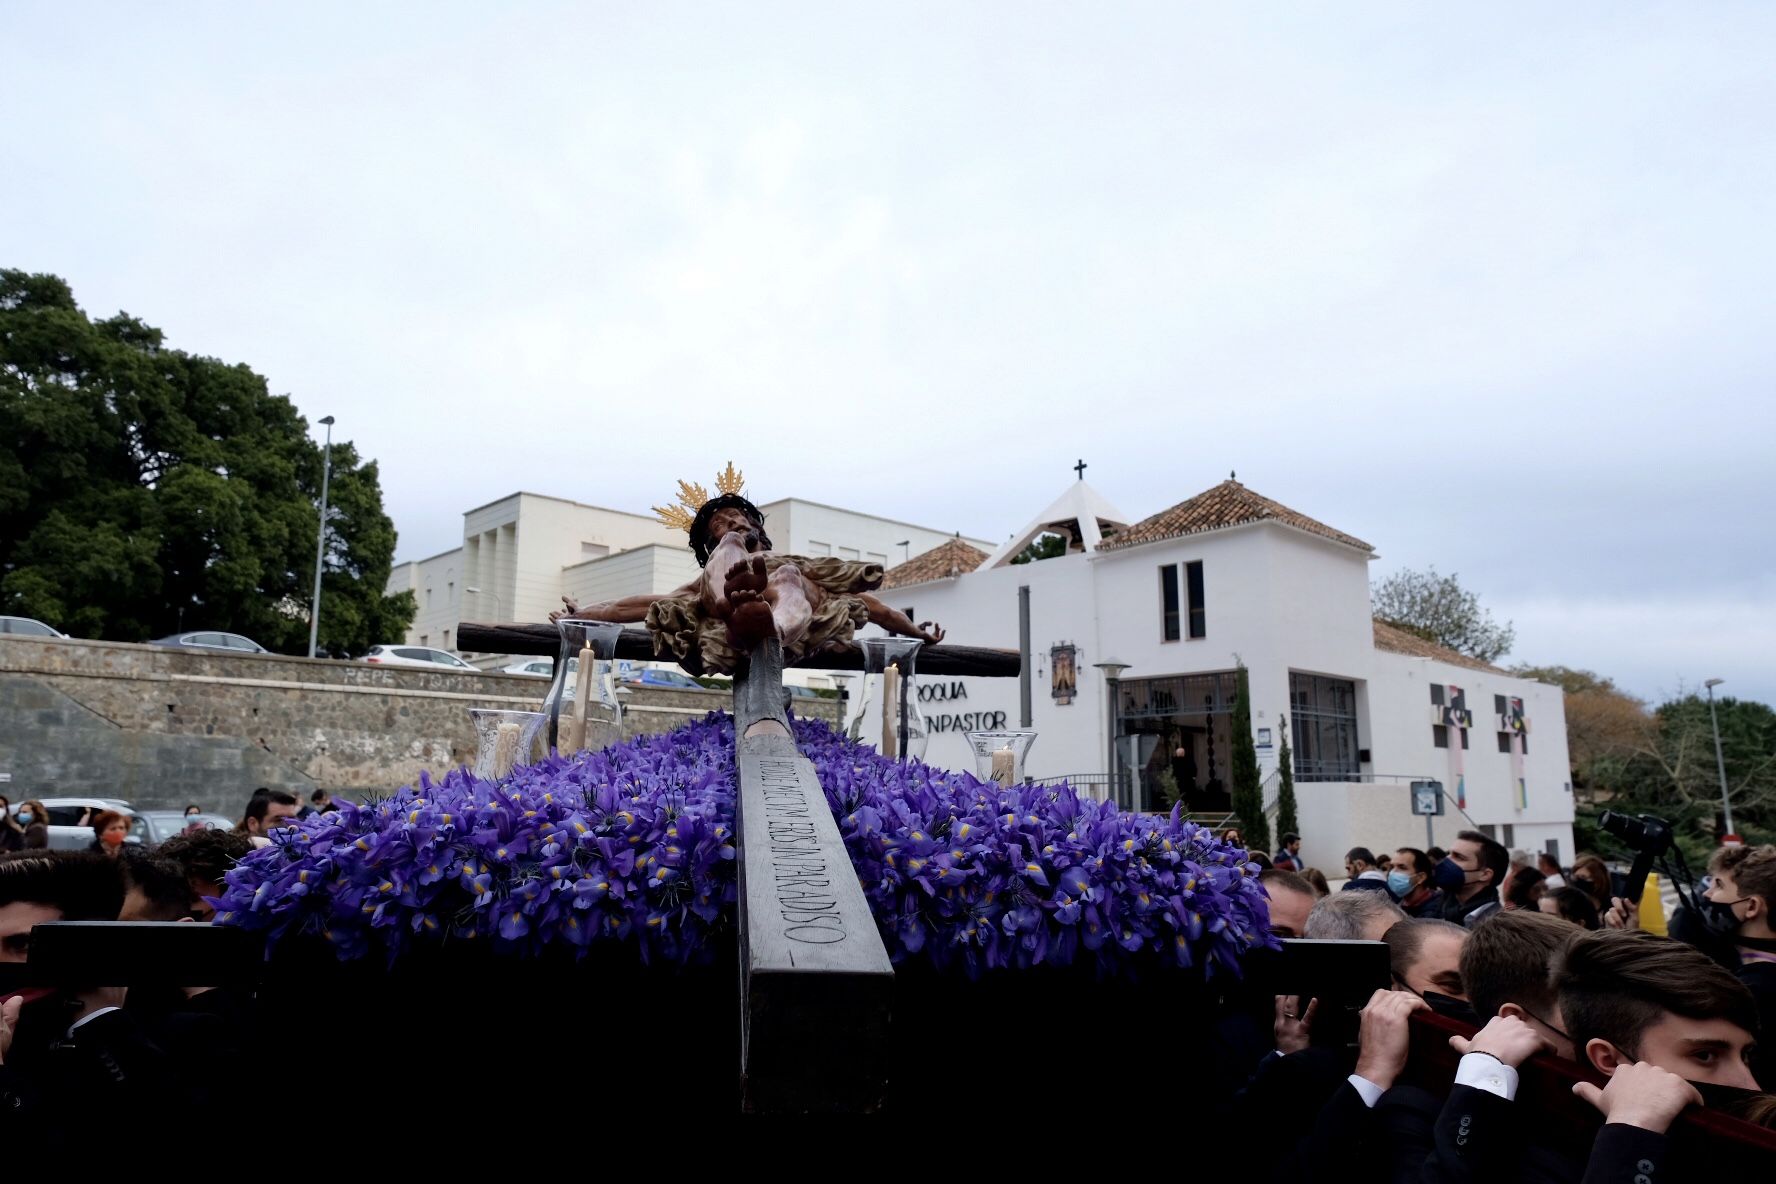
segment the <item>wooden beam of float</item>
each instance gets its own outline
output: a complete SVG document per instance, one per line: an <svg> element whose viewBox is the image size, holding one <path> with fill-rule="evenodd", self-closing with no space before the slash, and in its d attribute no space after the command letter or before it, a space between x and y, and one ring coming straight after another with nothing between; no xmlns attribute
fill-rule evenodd
<svg viewBox="0 0 1776 1184"><path fill-rule="evenodd" d="M502 654L557 656L561 638L555 625L472 622L460 621L455 639L459 651ZM921 677L928 675L999 677L1017 677L1021 668L1020 654L1015 650L962 646L945 643L920 649L916 670ZM615 658L639 661L659 661L645 628L625 628L617 644ZM795 665L802 668L834 670L863 670L862 655L854 650L813 654Z"/></svg>
<svg viewBox="0 0 1776 1184"><path fill-rule="evenodd" d="M886 1089L893 968L813 765L797 748L788 727L781 646L772 638L753 651L747 672L735 680L734 709L737 736L739 861L742 1107L752 1113L865 1112L879 1108Z"/></svg>

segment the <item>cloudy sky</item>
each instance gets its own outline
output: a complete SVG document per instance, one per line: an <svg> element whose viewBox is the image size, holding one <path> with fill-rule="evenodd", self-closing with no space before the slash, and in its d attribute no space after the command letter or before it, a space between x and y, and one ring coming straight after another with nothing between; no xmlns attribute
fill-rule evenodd
<svg viewBox="0 0 1776 1184"><path fill-rule="evenodd" d="M988 538L1005 536L1063 489L1079 456L1102 493L1138 518L1238 472L1247 485L1378 545L1377 576L1407 565L1455 571L1519 631L1516 660L1592 667L1652 698L1718 675L1738 694L1776 702L1776 396L1772 304L1776 7L1766 4L589 4L102 4L12 0L0 7L7 84L0 91L0 265L61 274L94 316L124 309L166 330L174 346L245 363L378 460L405 559L452 546L465 509L521 487L636 511L733 458L760 497L803 496Z"/></svg>

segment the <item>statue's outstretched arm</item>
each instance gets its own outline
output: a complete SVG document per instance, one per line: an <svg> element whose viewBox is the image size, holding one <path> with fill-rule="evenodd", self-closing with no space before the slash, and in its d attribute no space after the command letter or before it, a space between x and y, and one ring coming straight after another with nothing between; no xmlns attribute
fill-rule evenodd
<svg viewBox="0 0 1776 1184"><path fill-rule="evenodd" d="M645 621L648 610L656 600L662 599L668 594L642 594L622 598L618 600L584 606L580 606L570 597L563 596L564 609L555 611L550 614L551 623L565 618L627 624Z"/></svg>
<svg viewBox="0 0 1776 1184"><path fill-rule="evenodd" d="M926 622L915 625L903 612L889 607L874 594L859 594L867 607L870 622L894 634L922 639L928 645L936 645L944 639L945 631L934 622Z"/></svg>

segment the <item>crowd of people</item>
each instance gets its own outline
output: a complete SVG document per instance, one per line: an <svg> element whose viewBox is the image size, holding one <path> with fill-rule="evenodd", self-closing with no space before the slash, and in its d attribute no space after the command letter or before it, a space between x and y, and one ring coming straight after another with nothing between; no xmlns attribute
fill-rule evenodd
<svg viewBox="0 0 1776 1184"><path fill-rule="evenodd" d="M1552 1180L1640 1182L1700 1177L1707 1166L1677 1153L1671 1128L1685 1110L1702 1107L1763 1127L1776 1127L1776 1062L1759 1048L1759 1035L1776 1025L1776 847L1732 845L1717 850L1691 907L1678 907L1665 936L1645 931L1621 877L1592 855L1564 869L1552 857L1513 853L1483 833L1463 832L1447 850L1348 851L1342 887L1328 892L1301 863L1299 838L1286 834L1275 856L1256 854L1278 936L1385 943L1388 979L1342 1027L1324 1000L1307 994L1248 997L1219 1022L1219 1067L1238 1083L1221 1100L1221 1120L1275 1146L1274 1179ZM1527 1104L1517 1097L1524 1065L1535 1058L1565 1066L1573 1096L1597 1113L1598 1133L1578 1138L1550 1115L1545 1096ZM1464 1035L1449 1036L1456 1067L1441 1083L1407 1079L1412 1013L1439 1014Z"/></svg>
<svg viewBox="0 0 1776 1184"><path fill-rule="evenodd" d="M224 1126L242 1099L226 1083L238 1075L243 1047L251 1042L251 1000L234 989L196 986L169 990L78 986L55 990L27 989L0 998L0 1128L11 1147L25 1137L41 1148L72 1147L83 1130L152 1128L157 1118L184 1124L197 1112ZM26 962L34 926L56 921L209 922L227 870L297 816L337 809L326 790L315 790L305 806L289 791L262 788L253 793L233 829L195 823L150 849L129 841L131 816L112 810L90 810L76 824L90 827L94 838L85 850L48 850L47 813L39 802L27 802L0 825L0 962ZM187 817L205 813L195 803L185 810Z"/></svg>

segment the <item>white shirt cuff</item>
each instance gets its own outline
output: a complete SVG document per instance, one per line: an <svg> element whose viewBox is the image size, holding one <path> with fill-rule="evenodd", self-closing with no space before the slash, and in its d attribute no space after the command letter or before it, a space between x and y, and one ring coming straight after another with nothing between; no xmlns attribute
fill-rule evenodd
<svg viewBox="0 0 1776 1184"><path fill-rule="evenodd" d="M1461 1058L1454 1079L1454 1084L1467 1086L1485 1091L1508 1100L1513 1100L1519 1084L1519 1075L1516 1069L1485 1053L1470 1052Z"/></svg>
<svg viewBox="0 0 1776 1184"><path fill-rule="evenodd" d="M1351 1074L1347 1079L1359 1095L1367 1108L1373 1108L1386 1091L1379 1085L1356 1074Z"/></svg>
<svg viewBox="0 0 1776 1184"><path fill-rule="evenodd" d="M116 1006L108 1006L96 1010L82 1017L69 1026L67 1035L71 1036L76 1030L93 1020L108 1013L122 1010Z"/></svg>

